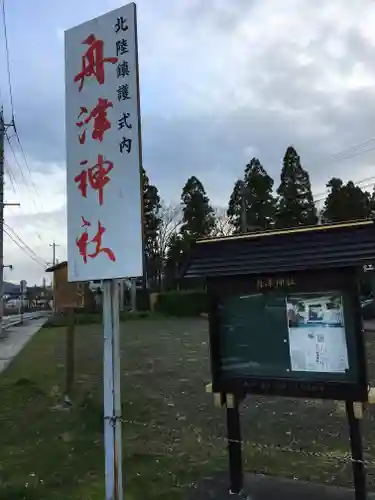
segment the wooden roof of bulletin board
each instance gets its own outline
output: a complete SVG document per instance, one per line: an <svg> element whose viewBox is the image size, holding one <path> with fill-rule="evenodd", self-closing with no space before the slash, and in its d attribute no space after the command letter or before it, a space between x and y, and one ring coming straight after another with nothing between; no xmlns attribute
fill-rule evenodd
<svg viewBox="0 0 375 500"><path fill-rule="evenodd" d="M366 220L345 223L311 226L251 233L225 237L197 240L193 246L187 259L182 269L182 276L187 278L200 277L213 277L248 274L257 274L277 272L286 272L318 268L335 268L371 264L375 264L375 220Z"/></svg>

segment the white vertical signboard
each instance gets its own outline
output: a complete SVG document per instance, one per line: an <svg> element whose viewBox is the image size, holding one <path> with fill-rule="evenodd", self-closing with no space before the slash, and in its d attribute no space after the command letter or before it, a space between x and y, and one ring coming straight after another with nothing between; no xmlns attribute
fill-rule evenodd
<svg viewBox="0 0 375 500"><path fill-rule="evenodd" d="M103 280L104 390L105 487L107 500L123 500L122 473L121 404L120 376L119 293L118 278L142 275L142 236L141 151L136 16L136 5L132 3L67 31L65 37L66 65L66 116L67 172L68 250L68 281Z"/></svg>
<svg viewBox="0 0 375 500"><path fill-rule="evenodd" d="M140 125L136 14L136 4L132 3L66 31L65 36L67 179L68 243L68 281L86 281L142 275L142 224L140 158Z"/></svg>

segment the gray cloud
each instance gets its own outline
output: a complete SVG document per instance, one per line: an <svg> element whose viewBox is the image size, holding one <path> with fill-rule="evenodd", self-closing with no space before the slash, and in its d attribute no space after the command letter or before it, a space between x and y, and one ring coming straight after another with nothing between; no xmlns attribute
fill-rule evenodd
<svg viewBox="0 0 375 500"><path fill-rule="evenodd" d="M184 5L183 16L189 25L193 23L197 26L198 25L202 26L206 29L212 29L219 30L227 34L236 30L243 18L249 15L257 2L253 0L232 0L229 2L225 0L213 0L209 2L202 0L190 0Z"/></svg>
<svg viewBox="0 0 375 500"><path fill-rule="evenodd" d="M182 46L181 61L166 36L172 56L166 59L166 46L161 32L151 54L144 59L142 82L144 165L165 198L178 197L183 184L189 175L195 174L201 177L211 195L217 199L225 199L248 160L245 151L252 147L277 183L283 153L290 142L295 144L310 172L315 185L322 187L331 175L359 177L359 165L366 166L372 158L371 153L340 164L332 163L330 157L335 153L370 136L375 113L372 104L374 93L371 88L350 89L344 84L356 64L362 63L369 74L375 74L373 47L361 32L355 21L351 24L336 17L333 8L329 16L324 2L306 1L297 9L302 21L298 33L284 32L276 22L272 24L273 16L287 15L287 11L269 9L262 14L263 2L239 0L230 2L197 0L193 2L182 2L181 8L173 8L167 22L172 23L175 15L176 31L181 27L181 37L175 43ZM17 121L28 155L43 162L60 162L64 160L63 60L60 48L60 65L56 67L53 82L33 76L29 82L30 91L17 97ZM184 58L189 51L207 59L207 72L199 72L199 83L188 80L191 68ZM168 65L169 73L156 76L150 60L160 57ZM202 47L202 54L198 53L197 36L221 40L220 46ZM143 31L140 43L151 48L150 41L156 37L158 23L156 17L154 31L147 34ZM236 38L244 40L229 52L225 52L226 42L233 44ZM262 27L252 23L252 15L255 21L264 20L265 28L274 27L268 32L262 32ZM329 83L331 76L344 80L341 88ZM222 60L218 68L210 69L210 57ZM285 7L294 15L295 2L286 2ZM170 81L171 92L165 95L164 81ZM351 4L353 12L365 2L356 1ZM349 4L335 1L332 5L344 8ZM143 0L140 11L145 13L148 4ZM228 59L234 53L239 54L237 59ZM21 82L15 89L20 94ZM160 98L164 106L156 104ZM310 17L304 22L304 13ZM199 98L203 107L199 111ZM153 75L152 84L147 78ZM191 98L194 105L187 104Z"/></svg>
<svg viewBox="0 0 375 500"><path fill-rule="evenodd" d="M315 192L321 192L331 176L357 180L373 175L375 139L366 146L367 152L359 155L334 158L334 154L371 138L375 115L374 3L367 0L252 0L182 0L178 2L139 0L138 8L144 167L164 199L177 201L188 176L195 175L201 179L213 203L225 205L235 182L252 156L258 156L278 186L282 159L288 145L293 144L300 154L303 164L309 171ZM26 6L20 16L16 3L8 3L8 17L16 124L25 150L34 171L47 213L27 214L32 195L19 187L14 198L22 201L22 212L7 210L6 222L20 234L44 260L51 260L50 242L54 239L61 245L58 250L59 259L65 258L66 218L63 205L65 148L64 127L64 62L62 30L124 4L121 0L93 0L88 7L71 0L57 6L36 0L32 7ZM16 281L25 278L30 282L40 283L44 270L6 239L5 258L16 266L13 272L6 271L6 279ZM1 72L0 82L7 118L10 114L6 93L7 85L6 72ZM39 19L39 24L31 40L25 27L25 18ZM14 168L12 155L8 155L8 163ZM5 60L0 56L0 66L5 69Z"/></svg>

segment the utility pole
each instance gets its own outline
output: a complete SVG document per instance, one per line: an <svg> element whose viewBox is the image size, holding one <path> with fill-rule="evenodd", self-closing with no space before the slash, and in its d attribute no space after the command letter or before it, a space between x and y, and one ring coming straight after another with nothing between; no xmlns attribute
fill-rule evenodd
<svg viewBox="0 0 375 500"><path fill-rule="evenodd" d="M246 234L247 230L247 215L246 210L245 189L245 181L243 181L242 180L240 197L241 201L241 232Z"/></svg>
<svg viewBox="0 0 375 500"><path fill-rule="evenodd" d="M4 303L4 282L3 278L4 264L3 231L4 217L4 153L5 131L5 125L3 115L3 110L1 107L0 114L0 339L3 334L3 325Z"/></svg>
<svg viewBox="0 0 375 500"><path fill-rule="evenodd" d="M48 246L52 247L53 251L53 267L56 263L56 247L60 246L55 243L55 241L53 241L53 243Z"/></svg>
<svg viewBox="0 0 375 500"><path fill-rule="evenodd" d="M3 335L3 326L4 304L4 268L8 267L12 270L12 265L4 266L4 208L6 206L19 206L19 203L4 203L4 147L6 131L6 128L10 127L14 127L14 121L7 125L4 123L3 108L1 108L0 111L0 339Z"/></svg>
<svg viewBox="0 0 375 500"><path fill-rule="evenodd" d="M56 247L60 246L56 244L54 240L53 243L48 246L52 247L53 255L53 266L57 265L56 264ZM56 313L56 298L55 296L56 292L55 287L55 283L53 283L53 313Z"/></svg>

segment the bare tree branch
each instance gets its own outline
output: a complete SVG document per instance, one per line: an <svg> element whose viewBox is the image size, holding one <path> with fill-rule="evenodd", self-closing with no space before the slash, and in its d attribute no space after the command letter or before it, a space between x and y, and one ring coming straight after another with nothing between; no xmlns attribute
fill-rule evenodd
<svg viewBox="0 0 375 500"><path fill-rule="evenodd" d="M182 221L182 209L180 204L168 204L162 200L160 209L158 215L161 221L159 227L157 241L161 259L164 261L166 257L167 250L171 236L178 231Z"/></svg>
<svg viewBox="0 0 375 500"><path fill-rule="evenodd" d="M216 207L215 210L216 224L211 236L228 236L234 233L234 229L228 217L226 208L222 207Z"/></svg>

